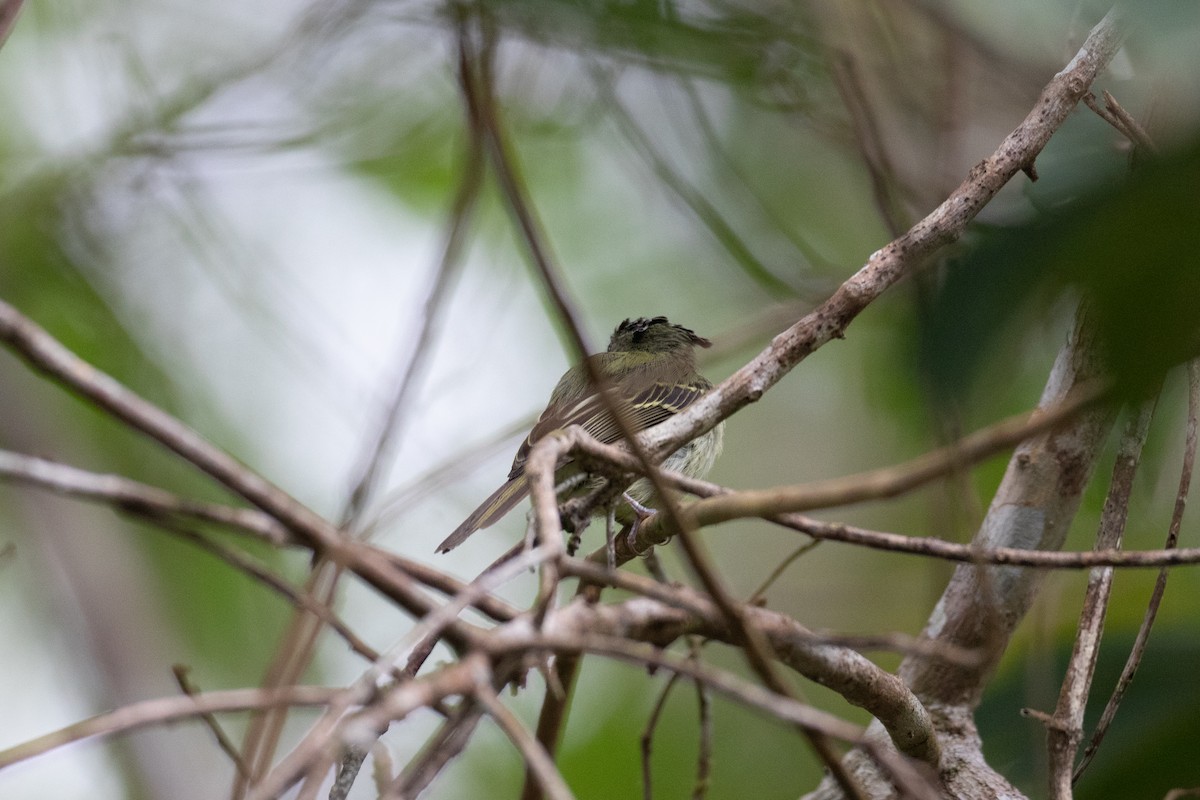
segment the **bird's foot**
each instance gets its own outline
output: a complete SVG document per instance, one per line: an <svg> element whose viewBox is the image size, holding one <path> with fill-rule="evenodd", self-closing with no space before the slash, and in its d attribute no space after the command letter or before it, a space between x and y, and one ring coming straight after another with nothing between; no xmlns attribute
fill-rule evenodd
<svg viewBox="0 0 1200 800"><path fill-rule="evenodd" d="M626 536L626 544L632 552L636 552L635 543L636 545L637 535L643 522L655 514L655 510L642 504L633 498L626 492L623 497L634 514L634 519Z"/></svg>

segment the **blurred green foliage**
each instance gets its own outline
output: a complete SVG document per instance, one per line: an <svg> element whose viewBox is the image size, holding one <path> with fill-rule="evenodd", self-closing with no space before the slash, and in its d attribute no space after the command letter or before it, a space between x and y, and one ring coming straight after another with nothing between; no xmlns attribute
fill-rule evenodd
<svg viewBox="0 0 1200 800"><path fill-rule="evenodd" d="M1199 143L1158 159L1146 159L1126 180L1098 184L1060 209L1044 211L1022 225L980 230L970 251L950 267L922 322L921 362L933 391L946 398L961 398L986 361L982 355L1003 339L1020 312L1033 302L1043 310L1068 286L1083 298L1101 338L1112 373L1124 391L1137 395L1158 385L1166 371L1200 352L1200 272L1196 261L1200 246L1200 149Z"/></svg>

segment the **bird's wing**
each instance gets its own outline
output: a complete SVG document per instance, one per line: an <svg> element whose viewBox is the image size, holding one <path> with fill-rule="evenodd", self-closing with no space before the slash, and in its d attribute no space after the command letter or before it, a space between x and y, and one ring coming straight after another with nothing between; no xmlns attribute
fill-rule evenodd
<svg viewBox="0 0 1200 800"><path fill-rule="evenodd" d="M554 414L549 407L539 419L519 449L509 475L510 480L522 475L529 452L535 442L553 431L577 424L601 443L613 443L621 438L621 428L607 411L599 395L591 392L566 408L556 409ZM690 382L680 383L655 382L641 387L630 396L618 398L619 407L624 411L630 428L635 432L640 432L664 421L692 403L711 388L711 383L702 377Z"/></svg>

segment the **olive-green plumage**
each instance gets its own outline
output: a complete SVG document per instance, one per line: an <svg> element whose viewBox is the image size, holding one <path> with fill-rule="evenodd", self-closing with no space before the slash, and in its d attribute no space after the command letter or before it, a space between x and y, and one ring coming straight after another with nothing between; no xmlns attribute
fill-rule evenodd
<svg viewBox="0 0 1200 800"><path fill-rule="evenodd" d="M623 321L614 331L606 352L594 355L588 359L614 393L623 415L635 432L651 428L686 407L708 391L713 385L696 371L694 347L710 347L712 342L660 316ZM585 366L580 363L566 372L554 388L549 403L518 450L506 483L481 504L436 550L444 553L460 544L475 531L492 525L526 497L529 488L523 471L532 445L549 433L577 424L600 442L611 443L621 439L620 427L605 409ZM664 461L663 467L698 478L708 473L722 446L723 424L681 447ZM653 494L648 480L642 478L629 487L628 494L639 503L649 503ZM570 458L560 464L556 475L560 481L571 475Z"/></svg>

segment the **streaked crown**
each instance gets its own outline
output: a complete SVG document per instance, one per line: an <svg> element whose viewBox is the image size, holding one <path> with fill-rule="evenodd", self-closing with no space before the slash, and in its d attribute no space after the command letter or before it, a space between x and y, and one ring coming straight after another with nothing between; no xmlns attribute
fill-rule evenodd
<svg viewBox="0 0 1200 800"><path fill-rule="evenodd" d="M698 335L689 328L670 323L664 315L651 318L626 319L615 329L608 346L608 352L667 352L695 346L710 347L711 341Z"/></svg>

